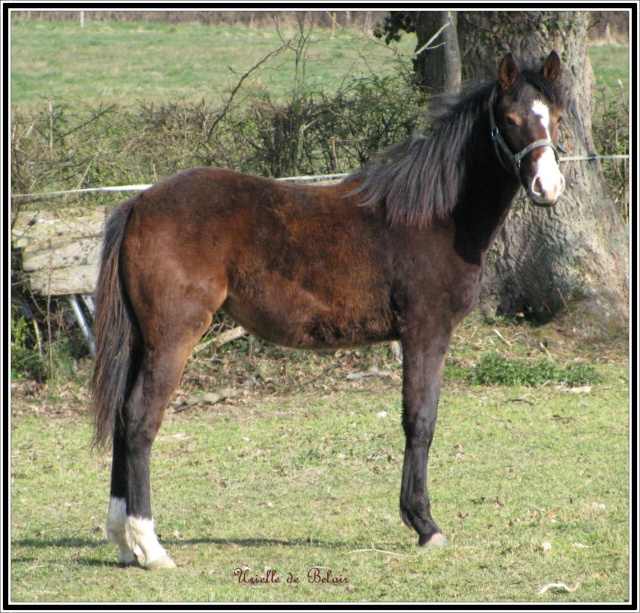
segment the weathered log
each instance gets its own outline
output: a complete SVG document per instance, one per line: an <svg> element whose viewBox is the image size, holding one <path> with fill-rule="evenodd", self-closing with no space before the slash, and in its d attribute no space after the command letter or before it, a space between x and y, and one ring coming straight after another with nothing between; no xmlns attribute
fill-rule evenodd
<svg viewBox="0 0 640 613"><path fill-rule="evenodd" d="M66 209L58 211L25 211L17 215L12 228L12 247L22 250L22 269L28 272L32 291L44 295L92 294L97 281L100 248L105 222L109 212L106 206L87 209Z"/></svg>

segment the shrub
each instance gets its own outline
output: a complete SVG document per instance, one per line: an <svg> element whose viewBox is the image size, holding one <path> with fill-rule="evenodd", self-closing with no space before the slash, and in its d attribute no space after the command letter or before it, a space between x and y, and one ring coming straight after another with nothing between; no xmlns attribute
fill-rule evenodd
<svg viewBox="0 0 640 613"><path fill-rule="evenodd" d="M41 381L46 378L46 366L41 352L42 348L37 346L39 342L34 333L35 328L31 326L25 314L18 308L12 307L11 312L11 376L13 381L25 377Z"/></svg>
<svg viewBox="0 0 640 613"><path fill-rule="evenodd" d="M596 93L593 133L595 148L599 155L603 156L614 155L629 155L629 111L622 88L618 96L614 95L602 88L597 88ZM611 191L614 200L624 220L628 223L629 215L629 160L602 160L602 167L607 185Z"/></svg>

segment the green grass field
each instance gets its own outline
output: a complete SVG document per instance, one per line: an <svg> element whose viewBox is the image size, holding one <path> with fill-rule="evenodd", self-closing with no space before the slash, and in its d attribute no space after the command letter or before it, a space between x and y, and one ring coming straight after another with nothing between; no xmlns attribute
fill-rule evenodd
<svg viewBox="0 0 640 613"><path fill-rule="evenodd" d="M590 59L596 79L596 87L603 87L611 91L620 92L621 87L623 91L628 93L629 85L629 53L627 47L617 46L603 44L601 45L592 45L589 50Z"/></svg>
<svg viewBox="0 0 640 613"><path fill-rule="evenodd" d="M205 357L190 362L178 397L173 401L154 447L152 467L153 504L159 536L179 567L175 571L155 572L117 567L117 548L106 543L102 531L108 500L110 455L91 455L85 374L77 381L31 394L28 386L12 401L11 596L15 602L161 601L168 602L315 601L624 602L629 590L628 376L625 357L604 352L569 352L557 357L564 364L579 358L594 364L602 381L572 392L549 383L538 387L490 387L467 384L464 374L480 352L500 344L500 352L531 362L531 337L524 328L500 327L511 348L503 347L491 328L475 323L463 325L449 360L431 459L429 480L434 516L453 545L443 550L419 549L416 535L403 525L397 510L404 440L400 423L400 368L382 349L362 354L349 352L341 358L294 352L271 364L273 380L268 386L222 404L200 406L176 414L173 409L185 395L243 379L252 368L246 350L230 349L223 361L227 379ZM250 578L276 572L282 583L240 584L233 570L245 569ZM390 376L348 382L347 373L376 365ZM344 580L341 584L310 583L306 574L315 568Z"/></svg>
<svg viewBox="0 0 640 613"><path fill-rule="evenodd" d="M389 47L357 30L331 32L323 29L312 30L303 61L296 67L296 49L301 43L299 33L290 29L279 33L274 26L271 30L186 23L177 25L89 22L83 30L77 22L25 22L13 20L11 24L11 99L13 105L23 106L46 102L87 104L108 103L131 104L138 100L162 102L181 100L191 101L224 99L246 71L286 41L295 41L291 48L268 60L244 85L247 94L267 93L274 99L289 93L303 75L307 87L335 90L345 78L366 74L386 74L398 70L398 53L403 54L405 65L414 49L415 37L406 34L397 46ZM628 51L626 47L603 45L591 47L590 54L598 84L617 91L619 79L628 91Z"/></svg>
<svg viewBox="0 0 640 613"><path fill-rule="evenodd" d="M330 31L320 29L311 31L303 63L295 51L302 41L295 30L278 31L275 27L269 30L186 23L172 26L159 24L90 23L83 29L74 22L11 22L12 44L12 105L30 104L50 100L56 103L69 102L95 104L99 102L130 104L137 100L160 101L223 99L237 83L241 76L269 53L277 49L287 41L293 41L292 47L265 62L245 85L247 93L267 92L273 99L283 95L295 86L296 80L303 77L307 87L337 88L344 78L366 74L387 74L397 68L395 50L411 54L414 43L409 36L397 47L388 47L357 31L341 31L332 36Z"/></svg>

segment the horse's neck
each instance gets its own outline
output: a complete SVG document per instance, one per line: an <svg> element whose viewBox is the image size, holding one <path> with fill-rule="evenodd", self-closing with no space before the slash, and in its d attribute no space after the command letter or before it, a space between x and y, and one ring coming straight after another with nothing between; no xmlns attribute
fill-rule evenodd
<svg viewBox="0 0 640 613"><path fill-rule="evenodd" d="M454 212L453 217L456 226L455 249L467 261L479 264L483 264L485 255L503 224L520 187L519 181L515 177L507 176L495 157L495 153L491 147L487 147L468 170L468 181Z"/></svg>

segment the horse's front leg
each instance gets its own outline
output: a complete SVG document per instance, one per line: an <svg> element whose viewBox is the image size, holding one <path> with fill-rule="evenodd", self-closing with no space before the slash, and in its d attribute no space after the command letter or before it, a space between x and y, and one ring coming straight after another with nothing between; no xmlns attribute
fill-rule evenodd
<svg viewBox="0 0 640 613"><path fill-rule="evenodd" d="M403 341L403 415L402 420L406 441L400 499L400 510L403 521L419 533L419 545L445 546L449 544L432 518L427 488L427 470L428 456L435 429L439 397L445 356L448 349L450 336L421 342L417 339Z"/></svg>

